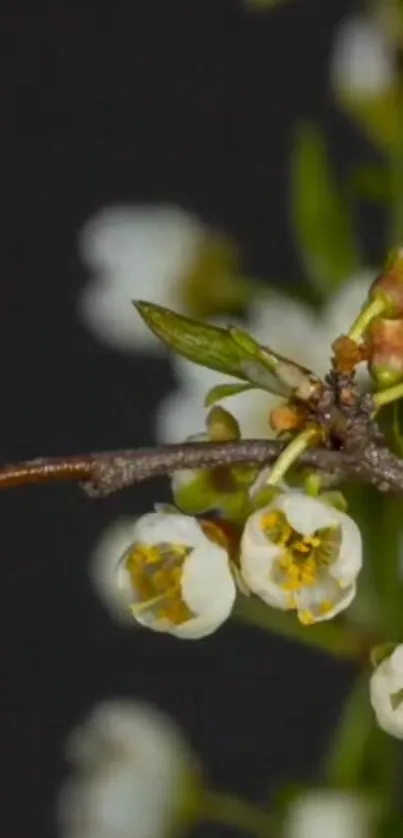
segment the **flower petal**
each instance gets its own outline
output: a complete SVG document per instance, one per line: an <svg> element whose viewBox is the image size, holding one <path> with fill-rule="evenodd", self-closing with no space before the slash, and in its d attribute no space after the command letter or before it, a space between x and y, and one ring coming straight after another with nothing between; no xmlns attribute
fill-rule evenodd
<svg viewBox="0 0 403 838"><path fill-rule="evenodd" d="M127 517L121 517L103 530L96 544L90 560L89 574L94 587L100 598L111 612L114 617L124 624L133 624L133 618L129 607L135 599L129 576L123 567L119 567L119 562L136 538L137 518Z"/></svg>
<svg viewBox="0 0 403 838"><path fill-rule="evenodd" d="M58 803L59 824L64 838L108 838L112 835L118 838L163 838L167 825L172 823L180 806L186 774L193 772L192 759L186 744L176 726L151 706L131 701L113 701L100 704L86 722L73 732L68 743L68 757L73 764L74 772L62 788Z"/></svg>
<svg viewBox="0 0 403 838"><path fill-rule="evenodd" d="M202 225L192 216L177 207L161 206L141 207L117 206L103 209L84 225L79 241L79 248L83 261L95 274L85 286L78 302L78 313L83 324L102 342L126 352L135 351L144 346L159 353L163 352L163 347L141 321L131 305L131 300L143 295L145 287L149 298L157 303L169 305L177 310L181 310L180 280L190 268L203 234Z"/></svg>
<svg viewBox="0 0 403 838"><path fill-rule="evenodd" d="M374 809L373 802L357 794L335 790L322 790L302 793L292 801L285 818L283 838L339 838L367 838L372 834Z"/></svg>
<svg viewBox="0 0 403 838"><path fill-rule="evenodd" d="M391 50L385 34L374 18L369 15L359 14L347 18L341 25L336 35L331 71L332 83L335 91L341 95L345 93L361 99L370 99L385 92L393 83L395 75Z"/></svg>
<svg viewBox="0 0 403 838"><path fill-rule="evenodd" d="M394 651L391 656L382 661L372 674L370 682L370 698L379 726L391 735L403 740L403 702L399 702L395 705L392 700L396 695L403 694L403 683L402 662L403 644L400 644Z"/></svg>

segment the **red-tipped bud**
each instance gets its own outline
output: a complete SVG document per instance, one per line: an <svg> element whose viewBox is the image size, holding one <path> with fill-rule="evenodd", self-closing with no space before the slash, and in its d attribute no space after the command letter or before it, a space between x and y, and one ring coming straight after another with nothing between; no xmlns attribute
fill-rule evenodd
<svg viewBox="0 0 403 838"><path fill-rule="evenodd" d="M271 428L278 433L295 430L301 427L306 417L305 412L301 410L296 406L292 406L288 404L284 404L276 407L270 412L269 420Z"/></svg>
<svg viewBox="0 0 403 838"><path fill-rule="evenodd" d="M381 299L385 306L384 312L386 316L392 318L403 317L403 248L398 248L390 253L388 261L382 274L374 280L369 293L370 300Z"/></svg>
<svg viewBox="0 0 403 838"><path fill-rule="evenodd" d="M386 319L380 317L373 319L367 334L367 342L369 357L369 368L371 375L378 387L383 388L391 387L403 380L403 320Z"/></svg>

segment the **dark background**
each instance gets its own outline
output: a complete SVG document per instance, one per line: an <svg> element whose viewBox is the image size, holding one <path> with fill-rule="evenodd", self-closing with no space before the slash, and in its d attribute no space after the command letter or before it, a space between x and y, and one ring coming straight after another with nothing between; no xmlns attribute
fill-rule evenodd
<svg viewBox="0 0 403 838"><path fill-rule="evenodd" d="M2 381L0 456L2 461L152 443L150 413L174 382L167 360L123 356L100 347L75 320L76 296L86 277L76 252L77 230L101 206L115 202L163 201L176 203L234 235L243 250L245 268L262 277L299 281L300 274L287 223L286 192L287 157L297 118L316 118L324 124L343 159L356 140L331 109L328 90L328 57L335 25L351 4L334 0L295 0L274 13L249 13L236 0L136 1L112 4L102 13L86 3L82 9L55 0L52 5L10 6L3 14L2 177L2 253L6 257L1 286L0 358ZM352 671L321 656L259 631L231 623L207 640L195 644L116 627L93 594L86 576L87 557L98 532L119 513L147 511L153 502L168 497L168 484L161 481L100 502L87 500L75 486L16 489L0 496L3 639L3 835L12 838L47 838L54 835L53 805L65 768L61 749L65 736L98 699L132 694L153 700L181 722L214 785L265 802L283 782L314 780ZM199 834L224 834L206 825Z"/></svg>

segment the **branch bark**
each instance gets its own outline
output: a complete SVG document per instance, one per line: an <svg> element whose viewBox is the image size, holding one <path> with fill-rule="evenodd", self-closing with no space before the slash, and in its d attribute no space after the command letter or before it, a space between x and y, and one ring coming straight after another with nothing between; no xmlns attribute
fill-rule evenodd
<svg viewBox="0 0 403 838"><path fill-rule="evenodd" d="M157 476L172 474L175 470L247 463L270 464L275 461L283 449L285 444L266 440L243 440L235 442L215 443L191 443L87 454L62 458L42 458L0 467L0 490L28 484L43 484L64 481L79 481L88 495L92 497L102 497ZM403 461L386 448L372 442L364 448L351 452L336 451L323 448L314 448L307 451L300 457L299 464L334 476L338 481L351 480L373 485L382 491L403 491Z"/></svg>

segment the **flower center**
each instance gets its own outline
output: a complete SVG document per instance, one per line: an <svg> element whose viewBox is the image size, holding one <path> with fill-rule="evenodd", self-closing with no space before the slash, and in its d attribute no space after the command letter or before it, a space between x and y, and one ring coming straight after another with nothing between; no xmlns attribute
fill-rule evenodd
<svg viewBox="0 0 403 838"><path fill-rule="evenodd" d="M183 601L181 597L181 579L184 562L193 550L192 546L179 543L162 542L151 545L142 543L135 544L125 559L125 566L139 600L133 607L134 615L145 612L158 620L167 620L171 623L178 625L194 617L194 615Z"/></svg>
<svg viewBox="0 0 403 838"><path fill-rule="evenodd" d="M312 587L323 581L324 573L327 567L337 559L340 547L342 534L340 525L334 525L318 529L309 535L302 535L291 527L285 514L282 510L274 510L261 517L260 524L263 532L271 542L282 547L282 551L275 564L274 572L276 580L284 590L290 592L290 605L295 606L295 594L305 587ZM331 610L333 603L325 598L320 605L322 613Z"/></svg>

